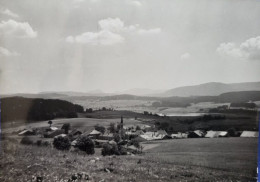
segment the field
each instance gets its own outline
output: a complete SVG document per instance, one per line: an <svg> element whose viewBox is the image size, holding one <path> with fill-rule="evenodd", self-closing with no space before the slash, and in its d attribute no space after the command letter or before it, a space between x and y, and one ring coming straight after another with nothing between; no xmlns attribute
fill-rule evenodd
<svg viewBox="0 0 260 182"><path fill-rule="evenodd" d="M177 164L189 166L200 166L214 169L218 170L229 171L234 171L238 174L235 175L246 176L256 176L257 158L257 138L205 138L195 139L185 139L167 140L159 141L147 142L143 145L156 145L156 147L146 150L146 154L152 157L157 158L167 163Z"/></svg>
<svg viewBox="0 0 260 182"><path fill-rule="evenodd" d="M61 128L63 124L68 123L70 123L72 129L75 128L76 128L82 131L82 132L87 131L94 128L94 126L98 124L103 126L106 127L111 123L118 123L120 122L120 118L109 119L105 119L85 118L70 118L68 119L58 119L52 120L53 122L52 126L54 126L60 128ZM16 124L20 126L10 127L4 128L2 132L4 133L8 133L17 132L22 130L26 128L39 128L49 126L48 123L48 121L39 121L41 122L26 123L22 122ZM132 118L128 119L129 118L124 118L124 124L126 125L137 124L141 124L141 122Z"/></svg>
<svg viewBox="0 0 260 182"><path fill-rule="evenodd" d="M219 138L215 139L189 139L160 141L144 144L146 149L143 155L116 156L104 157L100 155L100 149L96 149L95 155L89 156L74 151L62 152L50 147L25 146L15 142L7 140L1 141L0 170L0 181L6 182L21 181L32 181L36 177L43 177L44 181L58 182L67 181L76 173L84 173L89 175L89 181L102 182L108 181L115 182L119 181L136 182L161 181L165 182L170 181L196 181L200 182L207 181L221 181L225 182L236 181L256 181L255 176L257 139L237 138Z"/></svg>

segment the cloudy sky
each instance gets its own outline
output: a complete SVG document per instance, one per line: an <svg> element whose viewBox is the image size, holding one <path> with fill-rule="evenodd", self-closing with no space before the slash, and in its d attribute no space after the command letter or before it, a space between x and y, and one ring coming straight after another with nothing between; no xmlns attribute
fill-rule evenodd
<svg viewBox="0 0 260 182"><path fill-rule="evenodd" d="M98 89L108 92L120 91L135 88L168 89L180 86L197 84L209 82L222 82L226 83L254 81L260 81L260 0L135 0L0 0L0 87L1 93L13 93L51 91L79 91L83 92Z"/></svg>

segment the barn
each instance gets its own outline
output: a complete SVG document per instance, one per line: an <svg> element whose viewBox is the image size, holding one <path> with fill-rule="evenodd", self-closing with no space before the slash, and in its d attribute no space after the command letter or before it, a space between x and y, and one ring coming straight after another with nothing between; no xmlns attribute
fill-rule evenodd
<svg viewBox="0 0 260 182"><path fill-rule="evenodd" d="M243 131L241 135L239 136L242 137L258 137L259 136L259 132L255 131Z"/></svg>

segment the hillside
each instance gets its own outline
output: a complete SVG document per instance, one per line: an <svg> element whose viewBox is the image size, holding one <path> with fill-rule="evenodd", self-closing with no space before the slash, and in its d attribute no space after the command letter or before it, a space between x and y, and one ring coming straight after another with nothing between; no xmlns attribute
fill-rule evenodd
<svg viewBox="0 0 260 182"><path fill-rule="evenodd" d="M55 99L45 99L33 98L13 97L10 97L6 98L2 98L1 101L1 121L5 123L5 122L21 120L34 121L45 120L52 119L60 117L77 117L77 112L83 112L83 107L79 105L70 103L71 102Z"/></svg>
<svg viewBox="0 0 260 182"><path fill-rule="evenodd" d="M260 91L260 82L255 82L235 83L229 84L214 82L209 82L211 83L199 84L201 85L188 86L180 87L172 89L160 94L160 96L166 97L175 96L185 97L194 96L216 96L227 92L246 91Z"/></svg>

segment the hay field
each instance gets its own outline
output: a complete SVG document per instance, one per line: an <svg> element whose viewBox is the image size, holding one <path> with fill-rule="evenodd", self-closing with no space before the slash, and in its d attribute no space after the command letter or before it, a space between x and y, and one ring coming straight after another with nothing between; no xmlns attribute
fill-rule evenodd
<svg viewBox="0 0 260 182"><path fill-rule="evenodd" d="M169 140L146 142L142 145L146 145L150 146L152 144L157 146L151 147L145 151L146 155L147 155L156 160L160 160L162 163L166 163L177 164L187 166L197 166L204 167L220 171L233 172L232 175L236 175L242 178L247 177L252 178L256 176L257 158L257 146L258 138L202 138L196 139L191 138L189 139L181 139Z"/></svg>

